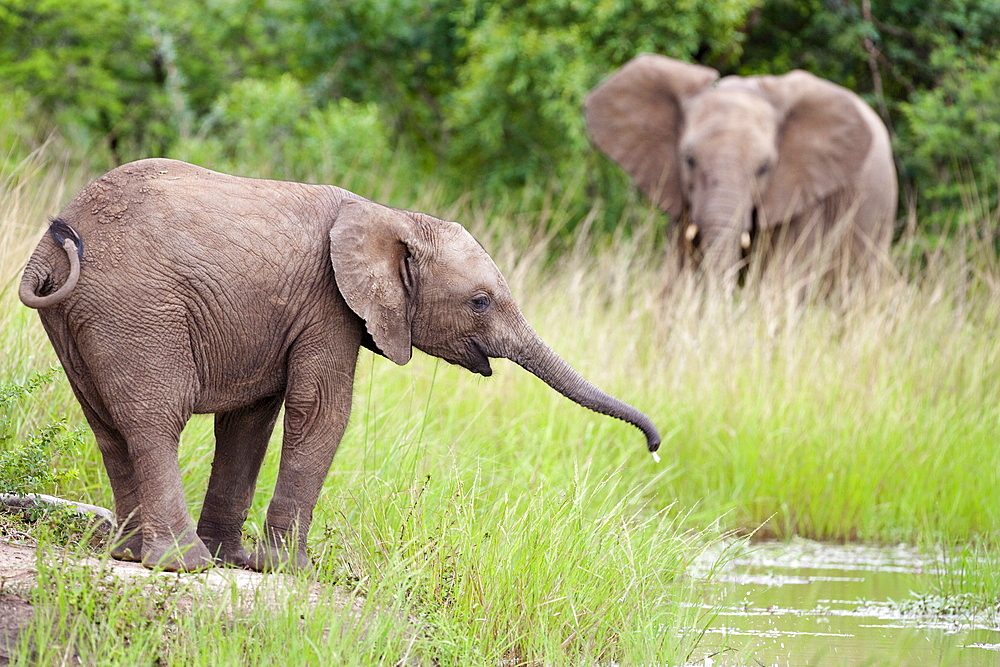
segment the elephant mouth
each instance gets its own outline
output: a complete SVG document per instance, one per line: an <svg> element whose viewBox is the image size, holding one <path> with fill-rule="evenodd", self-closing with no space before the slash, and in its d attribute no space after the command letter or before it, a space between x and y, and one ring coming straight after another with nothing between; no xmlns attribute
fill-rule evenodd
<svg viewBox="0 0 1000 667"><path fill-rule="evenodd" d="M478 342L474 339L470 339L467 345L468 355L466 360L460 364L471 372L477 373L485 377L490 377L492 374L492 369L489 362L489 357Z"/></svg>

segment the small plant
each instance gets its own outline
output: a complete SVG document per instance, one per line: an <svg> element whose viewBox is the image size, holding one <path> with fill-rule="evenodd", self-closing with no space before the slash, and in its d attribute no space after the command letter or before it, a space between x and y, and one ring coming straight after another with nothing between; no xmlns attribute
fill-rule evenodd
<svg viewBox="0 0 1000 667"><path fill-rule="evenodd" d="M995 624L1000 618L1000 556L994 546L980 540L975 540L958 548L950 549L944 548L944 567L937 573L937 581L931 593L926 597L944 607L946 612L956 615L982 614Z"/></svg>
<svg viewBox="0 0 1000 667"><path fill-rule="evenodd" d="M24 405L29 397L39 389L51 383L61 370L53 367L46 371L37 372L22 383L12 381L0 383L0 496L26 496L33 493L52 492L61 485L78 477L78 469L59 464L65 456L79 460L82 432L68 428L65 417L49 422L22 436L12 414ZM44 534L51 541L61 544L85 543L95 545L100 541L91 526L92 519L65 507L42 503L0 516L0 536L22 540L39 541Z"/></svg>
<svg viewBox="0 0 1000 667"><path fill-rule="evenodd" d="M0 383L0 494L25 495L29 493L48 491L67 481L75 479L78 473L75 469L55 465L62 456L79 456L79 449L82 443L82 433L77 430L70 430L64 417L48 423L20 437L11 413L25 403L28 397L42 387L50 383L61 370L53 367L46 371L38 372L22 383L12 381Z"/></svg>

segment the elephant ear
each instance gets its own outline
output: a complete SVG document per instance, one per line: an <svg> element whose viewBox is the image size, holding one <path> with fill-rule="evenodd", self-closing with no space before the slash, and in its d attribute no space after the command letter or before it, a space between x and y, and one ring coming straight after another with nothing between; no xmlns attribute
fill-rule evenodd
<svg viewBox="0 0 1000 667"><path fill-rule="evenodd" d="M387 358L400 365L406 364L411 358L412 301L414 284L410 263L414 248L419 245L416 222L404 212L368 201L343 201L330 231L330 256L338 288L351 310L364 320L368 332L379 349Z"/></svg>
<svg viewBox="0 0 1000 667"><path fill-rule="evenodd" d="M796 70L783 75L757 77L761 92L776 106L779 120L778 156L767 191L763 199L763 212L770 225L778 224L812 209L836 193L851 187L867 155L873 139L871 130L858 107L859 100L853 93L844 88L804 71Z"/></svg>
<svg viewBox="0 0 1000 667"><path fill-rule="evenodd" d="M684 207L678 158L678 144L683 128L683 107L685 100L706 89L719 75L716 70L653 54L642 54L632 59L610 77L590 91L585 100L585 117L589 132L596 146L628 173L642 192L673 218L680 217Z"/></svg>

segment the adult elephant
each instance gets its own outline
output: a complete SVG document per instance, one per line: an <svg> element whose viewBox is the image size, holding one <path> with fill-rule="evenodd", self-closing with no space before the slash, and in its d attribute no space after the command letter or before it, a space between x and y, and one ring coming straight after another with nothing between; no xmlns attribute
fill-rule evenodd
<svg viewBox="0 0 1000 667"><path fill-rule="evenodd" d="M830 276L848 267L872 269L885 257L891 238L897 203L897 182L888 132L879 117L858 96L844 88L800 70L778 76L720 77L716 70L657 55L645 54L636 57L588 93L585 103L586 122L595 145L631 175L637 186L674 220L681 257L706 266L712 274L724 276L729 285L753 246L765 248L767 264L802 273Z"/></svg>
<svg viewBox="0 0 1000 667"><path fill-rule="evenodd" d="M98 442L114 493L116 514L124 534L112 555L171 570L197 570L219 561L260 570L308 565L305 542L317 498L348 420L357 354L362 344L400 364L408 363L412 346L484 376L491 375L490 357L510 358L571 399L598 412L631 422L645 433L650 452L658 448L660 436L646 415L593 387L543 343L519 311L502 276L487 253L462 226L426 215L385 207L336 187L234 177L173 160L151 159L124 165L102 176L76 197L52 224L28 262L18 292L24 304L36 308ZM186 508L177 457L179 433L193 413L215 413L216 454L199 523L195 526ZM264 539L253 554L245 552L240 535L270 435L282 404L285 409L283 442L276 488L267 513Z"/></svg>

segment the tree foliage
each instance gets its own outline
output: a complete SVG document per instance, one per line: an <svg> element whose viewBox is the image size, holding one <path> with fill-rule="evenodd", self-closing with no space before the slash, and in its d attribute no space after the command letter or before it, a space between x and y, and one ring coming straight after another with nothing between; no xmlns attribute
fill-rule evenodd
<svg viewBox="0 0 1000 667"><path fill-rule="evenodd" d="M997 103L997 92L1000 88L1000 55L961 61L960 65L950 68L937 86L913 95L910 102L900 103L900 110L912 139L913 152L907 157L916 181L923 186L922 194L929 203L928 212L936 221L951 222L955 211L970 207L988 215L997 208L997 193L1000 188L1000 107Z"/></svg>
<svg viewBox="0 0 1000 667"><path fill-rule="evenodd" d="M120 0L82 0L68 4L57 0L5 0L0 7L0 79L6 87L24 90L35 98L51 120L70 134L82 133L105 138L115 150L123 140L155 150L166 150L166 137L158 136L163 120L165 72L157 68L152 37L138 26L140 19Z"/></svg>
<svg viewBox="0 0 1000 667"><path fill-rule="evenodd" d="M992 203L996 208L997 163L996 116L983 107L995 106L984 86L996 67L995 55L1000 49L1000 3L996 0L956 0L930 3L919 0L896 0L889 2L826 0L769 0L751 15L743 59L736 69L741 73L783 72L795 68L803 68L857 91L879 112L894 134L894 147L905 196L916 199L924 221L939 221L938 212L953 208L970 182L991 183Z"/></svg>
<svg viewBox="0 0 1000 667"><path fill-rule="evenodd" d="M560 174L563 165L573 164L589 150L582 115L582 102L587 91L609 73L637 53L650 50L690 60L700 53L720 55L739 51L739 28L751 3L746 0L727 0L711 3L682 0L668 3L621 0L596 3L567 0L548 0L529 3L501 0L484 6L469 3L457 24L467 58L458 71L457 87L450 96L444 120L454 138L449 155L471 173L487 173L504 184L517 183L542 174Z"/></svg>
<svg viewBox="0 0 1000 667"><path fill-rule="evenodd" d="M0 0L0 83L14 101L0 108L5 121L21 129L27 115L43 134L52 126L101 167L150 154L196 157L223 169L238 162L260 165L260 171L284 177L339 177L348 169L376 171L389 153L406 151L408 167L442 173L457 191L480 186L497 192L541 182L555 184L586 168L592 193L612 199L627 190L627 180L591 148L583 125L582 102L587 90L638 52L655 52L713 66L725 74L779 73L801 67L860 92L892 127L903 189L925 211L947 210L957 199L962 175L995 192L997 143L991 88L997 82L1000 0L956 0L946 3L858 0L669 0L539 0L529 3L506 0L123 0Z"/></svg>
<svg viewBox="0 0 1000 667"><path fill-rule="evenodd" d="M323 105L318 104L309 90L291 74L285 74L270 80L247 78L237 82L219 98L212 110L204 119L198 135L179 142L174 151L177 157L220 170L251 176L314 182L331 182L350 188L354 182L366 183L364 174L379 170L393 159L389 135L374 103L356 103L344 97ZM405 157L395 158L406 163Z"/></svg>

